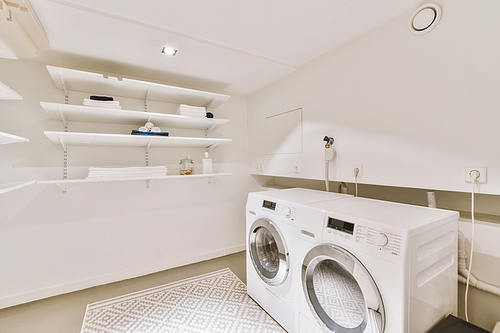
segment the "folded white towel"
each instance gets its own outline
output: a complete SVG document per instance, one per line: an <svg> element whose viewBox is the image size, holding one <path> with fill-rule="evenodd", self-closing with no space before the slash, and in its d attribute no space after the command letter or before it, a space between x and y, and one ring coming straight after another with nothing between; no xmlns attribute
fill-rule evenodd
<svg viewBox="0 0 500 333"><path fill-rule="evenodd" d="M160 177L164 176L168 173L168 169L164 166L159 166L155 167L129 167L115 168L111 167L107 168L93 167L89 167L89 172L87 178L109 178L148 177Z"/></svg>
<svg viewBox="0 0 500 333"><path fill-rule="evenodd" d="M206 108L204 107L188 106L190 105L181 104L178 109L176 113L180 115L194 117L192 116L199 117L206 117Z"/></svg>
<svg viewBox="0 0 500 333"><path fill-rule="evenodd" d="M86 106L97 107L110 108L121 109L121 106L119 105L119 101L97 101L88 99L84 99L83 105Z"/></svg>

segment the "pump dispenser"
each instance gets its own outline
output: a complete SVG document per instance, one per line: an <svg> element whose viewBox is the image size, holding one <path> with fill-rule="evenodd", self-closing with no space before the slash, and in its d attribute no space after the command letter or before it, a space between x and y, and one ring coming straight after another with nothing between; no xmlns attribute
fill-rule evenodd
<svg viewBox="0 0 500 333"><path fill-rule="evenodd" d="M211 174L213 173L212 164L212 159L208 157L208 152L205 152L205 158L202 159L202 170L203 174Z"/></svg>

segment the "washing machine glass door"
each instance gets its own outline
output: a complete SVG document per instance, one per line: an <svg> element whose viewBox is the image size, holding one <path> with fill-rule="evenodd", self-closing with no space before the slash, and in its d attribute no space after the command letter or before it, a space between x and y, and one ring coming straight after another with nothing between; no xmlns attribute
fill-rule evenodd
<svg viewBox="0 0 500 333"><path fill-rule="evenodd" d="M287 279L290 264L288 251L281 234L273 222L267 219L258 219L253 224L250 230L249 239L249 246L250 256L253 264L260 277L268 284L272 286L276 286L281 284Z"/></svg>
<svg viewBox="0 0 500 333"><path fill-rule="evenodd" d="M310 250L304 260L302 268L302 282L305 295L310 308L316 319L324 330L340 333L383 333L385 325L385 314L383 302L377 286L371 275L357 258L345 249L332 245L320 245Z"/></svg>

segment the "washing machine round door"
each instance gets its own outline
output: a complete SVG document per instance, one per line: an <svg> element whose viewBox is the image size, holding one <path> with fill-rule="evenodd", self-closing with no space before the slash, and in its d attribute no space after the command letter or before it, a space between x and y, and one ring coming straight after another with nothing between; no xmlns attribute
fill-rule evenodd
<svg viewBox="0 0 500 333"><path fill-rule="evenodd" d="M286 279L288 275L290 262L287 247L281 234L272 221L263 218L255 221L250 229L249 240L249 247L250 257L255 268L260 277L268 284L272 286L277 286L283 283Z"/></svg>
<svg viewBox="0 0 500 333"><path fill-rule="evenodd" d="M301 273L304 292L310 309L323 330L339 333L383 333L385 326L385 313L381 295L374 280L363 264L350 252L340 247L333 245L319 245L309 251L304 260Z"/></svg>

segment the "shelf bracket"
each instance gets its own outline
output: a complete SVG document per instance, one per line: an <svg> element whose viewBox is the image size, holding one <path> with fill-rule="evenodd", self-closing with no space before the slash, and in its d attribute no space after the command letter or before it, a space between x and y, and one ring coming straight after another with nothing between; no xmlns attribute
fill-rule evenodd
<svg viewBox="0 0 500 333"><path fill-rule="evenodd" d="M64 151L67 151L67 147L65 143L64 142L64 141L61 136L58 136L59 140L61 144L61 147L62 145Z"/></svg>
<svg viewBox="0 0 500 333"><path fill-rule="evenodd" d="M206 148L206 152L208 152L215 148L218 144L218 142L216 142L212 144L207 147Z"/></svg>
<svg viewBox="0 0 500 333"><path fill-rule="evenodd" d="M66 86L65 83L64 79L61 72L59 72L59 74L61 81L62 85L65 95L65 104L69 104L69 94Z"/></svg>
<svg viewBox="0 0 500 333"><path fill-rule="evenodd" d="M148 88L144 104L144 111L147 112L148 112L148 103L150 92L150 87L148 87Z"/></svg>
<svg viewBox="0 0 500 333"><path fill-rule="evenodd" d="M153 180L154 179L149 179L147 180L146 181L146 187L149 188L151 183Z"/></svg>
<svg viewBox="0 0 500 333"><path fill-rule="evenodd" d="M216 127L217 123L215 123L205 130L205 137L208 137L208 133L209 133Z"/></svg>
<svg viewBox="0 0 500 333"><path fill-rule="evenodd" d="M56 184L63 192L63 194L66 194L67 192L67 185L63 185L59 183L56 183Z"/></svg>
<svg viewBox="0 0 500 333"><path fill-rule="evenodd" d="M147 145L146 148L145 156L146 158L146 166L149 166L149 151L151 144L152 140L149 140ZM149 183L148 186L149 188Z"/></svg>
<svg viewBox="0 0 500 333"><path fill-rule="evenodd" d="M204 107L207 109L211 107L211 106L215 101L217 97L215 97Z"/></svg>
<svg viewBox="0 0 500 333"><path fill-rule="evenodd" d="M61 108L59 108L59 113L60 111L61 118L65 127L65 132L69 131L68 130L68 122L64 115L64 114Z"/></svg>
<svg viewBox="0 0 500 333"><path fill-rule="evenodd" d="M67 146L64 142L64 140L60 137L62 136L58 136L60 142L62 147L63 147L63 180L65 180L67 179L68 169L68 155ZM57 184L63 191L63 193L66 193L66 187L62 187L58 184Z"/></svg>
<svg viewBox="0 0 500 333"><path fill-rule="evenodd" d="M216 176L212 176L208 178L208 182L209 184L214 181L222 177L223 176L220 175Z"/></svg>

